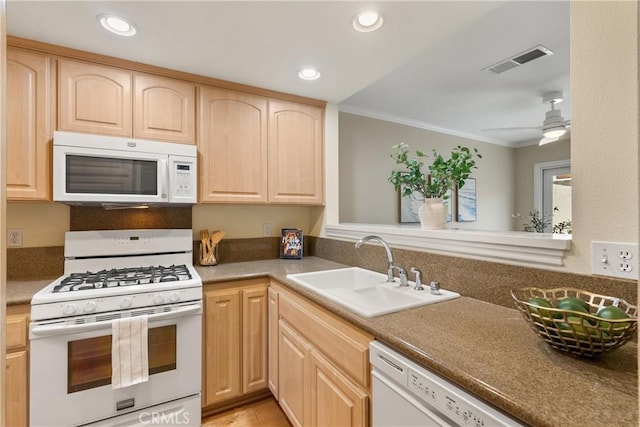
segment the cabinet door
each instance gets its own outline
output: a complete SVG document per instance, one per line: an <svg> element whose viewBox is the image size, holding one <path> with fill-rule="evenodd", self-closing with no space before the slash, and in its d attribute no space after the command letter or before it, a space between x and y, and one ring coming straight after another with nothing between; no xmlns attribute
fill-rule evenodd
<svg viewBox="0 0 640 427"><path fill-rule="evenodd" d="M28 351L20 351L6 354L6 422L8 427L26 427L28 424Z"/></svg>
<svg viewBox="0 0 640 427"><path fill-rule="evenodd" d="M239 396L241 392L240 373L240 291L236 289L205 292L204 340L203 369L204 376L203 385L203 407L228 399Z"/></svg>
<svg viewBox="0 0 640 427"><path fill-rule="evenodd" d="M246 289L242 291L243 298L242 317L243 339L242 353L243 367L242 373L243 383L243 393L247 394L267 388L267 311L268 307L267 302L267 288L261 288L259 289Z"/></svg>
<svg viewBox="0 0 640 427"><path fill-rule="evenodd" d="M269 203L320 205L324 204L324 197L323 124L323 112L321 108L283 101L269 99Z"/></svg>
<svg viewBox="0 0 640 427"><path fill-rule="evenodd" d="M301 337L285 322L280 319L279 326L279 402L283 410L287 415L292 425L296 427L309 425L309 377L309 365L310 345Z"/></svg>
<svg viewBox="0 0 640 427"><path fill-rule="evenodd" d="M267 101L262 97L226 90L209 87L200 87L200 112L198 145L200 156L200 202L238 202L267 203Z"/></svg>
<svg viewBox="0 0 640 427"><path fill-rule="evenodd" d="M128 137L132 137L132 98L131 87L132 76L130 72L111 67L88 64L64 60L59 60L59 129L62 130Z"/></svg>
<svg viewBox="0 0 640 427"><path fill-rule="evenodd" d="M51 59L47 56L11 48L7 50L6 110L7 130L6 136L7 144L7 200L51 200L50 144L52 139L55 114L54 96L52 78Z"/></svg>
<svg viewBox="0 0 640 427"><path fill-rule="evenodd" d="M278 362L279 358L278 333L278 293L271 286L268 290L268 385L270 390L276 399L276 401L279 397L278 388Z"/></svg>
<svg viewBox="0 0 640 427"><path fill-rule="evenodd" d="M134 108L133 137L142 138L190 144L195 144L195 84L173 79L137 74L134 77Z"/></svg>
<svg viewBox="0 0 640 427"><path fill-rule="evenodd" d="M310 414L311 420L310 425L315 426L368 426L368 393L356 385L344 375L316 350L311 350L310 359Z"/></svg>

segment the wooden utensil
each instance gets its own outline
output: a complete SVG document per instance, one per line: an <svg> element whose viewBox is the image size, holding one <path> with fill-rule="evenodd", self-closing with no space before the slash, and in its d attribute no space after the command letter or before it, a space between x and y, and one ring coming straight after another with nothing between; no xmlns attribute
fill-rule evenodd
<svg viewBox="0 0 640 427"><path fill-rule="evenodd" d="M218 243L223 239L226 234L224 231L217 230L212 233L212 234L210 239L212 248L213 260L213 264L217 264L218 260L216 259L217 247Z"/></svg>
<svg viewBox="0 0 640 427"><path fill-rule="evenodd" d="M200 265L215 265L217 262L214 255L214 247L211 242L211 238L209 234L208 230L201 230L200 234L201 238L200 255Z"/></svg>
<svg viewBox="0 0 640 427"><path fill-rule="evenodd" d="M211 242L213 246L217 245L224 237L227 234L223 231L217 230L213 232L211 236Z"/></svg>

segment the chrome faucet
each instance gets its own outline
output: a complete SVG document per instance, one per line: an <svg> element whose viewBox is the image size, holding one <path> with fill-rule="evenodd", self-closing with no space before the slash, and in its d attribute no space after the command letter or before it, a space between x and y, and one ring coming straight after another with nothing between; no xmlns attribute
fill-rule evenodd
<svg viewBox="0 0 640 427"><path fill-rule="evenodd" d="M394 282L394 272L393 274L394 267L398 269L402 279L403 272L406 280L406 271L401 267L395 267L394 262L390 247L388 245L383 239L378 236L372 235L368 235L359 240L355 244L355 248L360 248L362 244L368 241L373 240L379 241L385 249L388 259L388 275L387 282Z"/></svg>

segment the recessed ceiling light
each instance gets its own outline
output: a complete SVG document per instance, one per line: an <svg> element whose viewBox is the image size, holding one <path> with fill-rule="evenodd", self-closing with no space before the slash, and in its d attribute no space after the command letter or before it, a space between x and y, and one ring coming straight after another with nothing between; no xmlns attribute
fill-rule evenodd
<svg viewBox="0 0 640 427"><path fill-rule="evenodd" d="M314 80L318 79L321 75L321 74L318 70L311 68L305 68L307 69L302 69L298 74L299 78L303 79L304 80Z"/></svg>
<svg viewBox="0 0 640 427"><path fill-rule="evenodd" d="M383 16L379 12L375 11L367 11L357 14L352 20L352 24L355 29L360 32L371 32L376 30L380 28L383 24Z"/></svg>
<svg viewBox="0 0 640 427"><path fill-rule="evenodd" d="M131 36L135 35L137 31L135 26L131 23L125 19L114 15L99 15L98 19L101 25L107 30L115 34L123 36Z"/></svg>

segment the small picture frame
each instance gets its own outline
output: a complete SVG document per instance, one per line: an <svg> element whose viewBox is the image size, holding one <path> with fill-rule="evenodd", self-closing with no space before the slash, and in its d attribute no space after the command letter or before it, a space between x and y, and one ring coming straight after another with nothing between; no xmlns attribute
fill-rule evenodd
<svg viewBox="0 0 640 427"><path fill-rule="evenodd" d="M301 229L293 228L286 228L281 230L280 255L280 259L302 259L303 253L303 232Z"/></svg>

